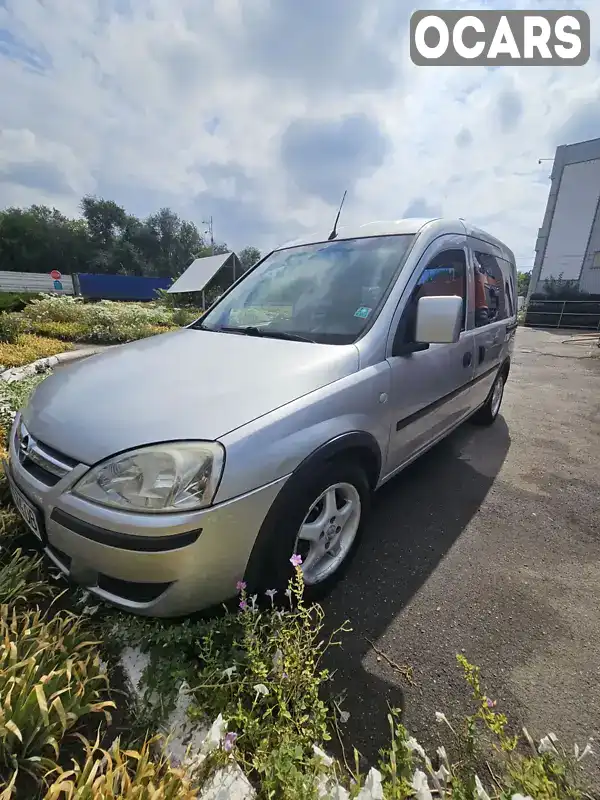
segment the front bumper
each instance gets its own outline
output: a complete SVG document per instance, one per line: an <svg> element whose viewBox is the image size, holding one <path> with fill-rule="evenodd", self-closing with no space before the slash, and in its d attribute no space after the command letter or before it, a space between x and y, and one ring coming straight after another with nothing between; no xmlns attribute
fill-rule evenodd
<svg viewBox="0 0 600 800"><path fill-rule="evenodd" d="M38 511L43 524L43 549L50 559L65 575L98 597L124 610L148 616L169 617L191 613L225 601L235 595L237 581L243 578L251 551L265 516L286 479L282 479L224 503L195 512L182 514L144 515L107 509L74 496L69 491L89 467L82 464L70 465L70 471L58 480L35 464L20 459L16 451L13 426L9 450L9 469L11 479ZM57 454L38 442L42 457L59 458Z"/></svg>

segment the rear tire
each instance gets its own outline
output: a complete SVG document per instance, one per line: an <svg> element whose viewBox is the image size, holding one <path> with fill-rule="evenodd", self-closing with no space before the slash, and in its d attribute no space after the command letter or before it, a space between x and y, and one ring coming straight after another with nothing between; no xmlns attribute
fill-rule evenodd
<svg viewBox="0 0 600 800"><path fill-rule="evenodd" d="M246 574L249 591L262 594L268 589L276 589L282 594L294 572L290 560L293 554L302 555L305 578L305 597L309 600L316 600L327 594L346 572L356 551L370 509L371 492L367 477L360 465L353 461L345 463L340 459L318 465L309 477L296 478L292 476L275 501L259 533L250 558Z"/></svg>
<svg viewBox="0 0 600 800"><path fill-rule="evenodd" d="M488 426L494 423L499 413L502 401L506 379L506 372L502 369L498 374L487 398L484 404L473 416L471 420L474 424L482 426Z"/></svg>

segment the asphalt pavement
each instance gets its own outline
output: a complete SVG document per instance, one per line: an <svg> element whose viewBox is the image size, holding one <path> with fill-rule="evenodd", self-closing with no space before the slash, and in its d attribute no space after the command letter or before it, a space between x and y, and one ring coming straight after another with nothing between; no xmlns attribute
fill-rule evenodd
<svg viewBox="0 0 600 800"><path fill-rule="evenodd" d="M435 710L457 715L468 708L468 694L456 663L457 652L481 667L484 685L515 724L524 724L538 738L551 730L569 745L600 735L600 359L588 358L589 348L562 343L569 334L519 328L514 361L500 416L491 428L483 429L466 424L379 491L368 530L348 574L324 604L330 623L349 620L353 628L327 662L338 671L334 685L347 693L343 706L352 715L344 727L345 736L370 760L388 740L387 704L403 709L405 723L424 744L436 744ZM389 662L412 667L414 686ZM600 757L591 768L600 779Z"/></svg>

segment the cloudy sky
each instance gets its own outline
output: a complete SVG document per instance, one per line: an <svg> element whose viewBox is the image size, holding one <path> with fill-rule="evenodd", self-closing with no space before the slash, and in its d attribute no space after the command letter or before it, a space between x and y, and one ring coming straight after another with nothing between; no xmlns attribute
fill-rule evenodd
<svg viewBox="0 0 600 800"><path fill-rule="evenodd" d="M523 268L532 265L534 243L546 203L551 164L537 160L553 156L556 145L600 136L600 8L597 0L550 2L429 2L422 7L583 8L592 18L593 57L585 67L417 68L410 63L407 35L410 12L419 6L399 0L0 0L0 207L44 202L76 216L81 195L90 193L113 199L141 217L166 205L199 224L213 214L216 238L236 248L253 243L265 249L332 220L344 188L348 189L345 222L427 215L463 216L507 241Z"/></svg>

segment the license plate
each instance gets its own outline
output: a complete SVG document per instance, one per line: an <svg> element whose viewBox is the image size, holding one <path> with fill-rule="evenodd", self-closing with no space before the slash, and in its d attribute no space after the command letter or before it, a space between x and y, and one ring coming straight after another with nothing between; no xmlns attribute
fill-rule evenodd
<svg viewBox="0 0 600 800"><path fill-rule="evenodd" d="M42 537L36 509L24 495L19 491L11 479L10 484L13 500L16 507L27 525L37 538L41 541Z"/></svg>

